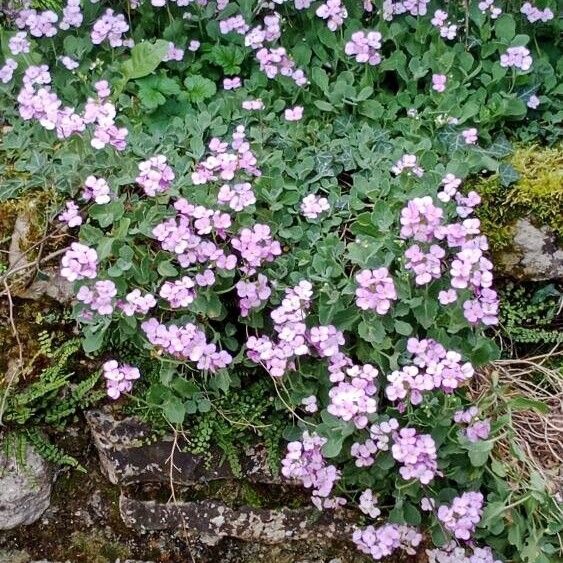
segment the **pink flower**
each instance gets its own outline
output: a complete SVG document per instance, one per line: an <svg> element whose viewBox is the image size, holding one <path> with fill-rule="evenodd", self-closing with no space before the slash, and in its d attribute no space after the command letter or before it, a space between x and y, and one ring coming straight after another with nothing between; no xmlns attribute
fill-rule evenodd
<svg viewBox="0 0 563 563"><path fill-rule="evenodd" d="M468 128L470 129L462 130L461 134L466 144L476 144L478 139L478 133L476 128Z"/></svg>
<svg viewBox="0 0 563 563"><path fill-rule="evenodd" d="M298 121L302 119L303 115L303 107L301 106L296 106L294 107L285 109L284 114L285 120L288 121Z"/></svg>
<svg viewBox="0 0 563 563"><path fill-rule="evenodd" d="M432 88L436 91L440 93L444 92L446 88L446 85L447 79L446 75L440 74L433 74L432 77Z"/></svg>
<svg viewBox="0 0 563 563"><path fill-rule="evenodd" d="M311 219L315 219L322 213L326 211L330 210L330 205L327 199L313 194L310 194L303 199L301 205L301 211L303 215L307 218Z"/></svg>

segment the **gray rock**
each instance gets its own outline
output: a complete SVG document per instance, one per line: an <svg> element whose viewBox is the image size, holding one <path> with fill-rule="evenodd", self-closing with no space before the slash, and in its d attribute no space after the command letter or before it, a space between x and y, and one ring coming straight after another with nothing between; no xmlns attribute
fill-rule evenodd
<svg viewBox="0 0 563 563"><path fill-rule="evenodd" d="M126 485L151 482L170 483L170 456L173 446L173 438L169 435L153 440L151 429L145 424L132 416L118 421L108 412L94 410L86 413L86 417L99 457L103 472L113 484ZM231 479L235 477L227 463L221 463L223 455L219 450L210 452L210 458L196 455L184 450L186 445L181 439L174 455L174 466L172 472L172 481L179 485L190 485L223 479ZM271 475L259 446L248 451L242 462L243 474L250 481L266 483L280 482L279 476Z"/></svg>
<svg viewBox="0 0 563 563"><path fill-rule="evenodd" d="M51 490L54 473L50 465L37 454L34 449L28 445L25 458L25 465L20 465L14 457L7 458L5 454L0 452L0 529L11 529L21 525L27 525L37 521L49 506Z"/></svg>
<svg viewBox="0 0 563 563"><path fill-rule="evenodd" d="M215 545L223 536L267 544L274 544L298 540L320 540L328 538L343 541L349 540L352 534L357 515L346 510L320 512L312 506L294 509L284 507L276 509L262 509L243 506L235 510L221 502L209 500L171 503L163 503L133 499L122 493L120 499L120 511L122 519L127 526L143 531L174 529L184 529L210 545Z"/></svg>
<svg viewBox="0 0 563 563"><path fill-rule="evenodd" d="M519 219L514 226L514 238L512 246L507 250L503 251L498 258L500 270L504 273L514 278L533 281L563 279L563 248L558 247L553 233L546 227L537 228L528 219Z"/></svg>

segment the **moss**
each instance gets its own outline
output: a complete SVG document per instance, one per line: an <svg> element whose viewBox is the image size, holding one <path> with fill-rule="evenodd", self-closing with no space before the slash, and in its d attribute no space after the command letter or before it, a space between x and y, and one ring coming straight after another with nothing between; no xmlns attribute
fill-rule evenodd
<svg viewBox="0 0 563 563"><path fill-rule="evenodd" d="M520 176L519 180L510 186L503 186L498 174L481 180L474 186L483 199L483 204L479 207L478 215L482 223L483 230L490 240L493 251L501 250L511 244L515 221L520 218L528 218L536 225L550 227L559 241L563 240L563 145L551 149L532 145L518 148L511 158L510 163Z"/></svg>

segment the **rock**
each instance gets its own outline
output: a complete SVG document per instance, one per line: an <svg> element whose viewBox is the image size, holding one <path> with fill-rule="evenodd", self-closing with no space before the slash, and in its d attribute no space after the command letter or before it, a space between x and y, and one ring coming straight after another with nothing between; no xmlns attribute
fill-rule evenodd
<svg viewBox="0 0 563 563"><path fill-rule="evenodd" d="M559 247L552 232L546 227L537 228L528 219L520 219L515 223L513 244L509 249L502 252L497 258L499 269L507 275L519 279L534 281L563 279L563 248Z"/></svg>
<svg viewBox="0 0 563 563"><path fill-rule="evenodd" d="M42 279L35 279L26 289L18 291L17 296L24 299L29 299L36 300L41 298L45 295L62 304L70 302L74 296L72 283L67 280L60 275L58 266L52 267L42 268L41 273Z"/></svg>
<svg viewBox="0 0 563 563"><path fill-rule="evenodd" d="M27 525L37 521L49 506L51 489L54 473L50 465L28 445L25 457L25 465L23 466L13 457L7 458L5 454L0 451L0 529L11 529L21 525Z"/></svg>
<svg viewBox="0 0 563 563"><path fill-rule="evenodd" d="M261 509L244 506L234 509L219 501L205 500L189 502L163 503L133 499L122 492L119 505L122 519L127 526L144 531L175 529L185 529L210 545L214 545L223 537L237 538L242 540L270 544L299 540L320 540L328 538L335 541L350 541L356 519L353 512L343 509L335 512L331 511L320 512L312 506L294 509L284 507L276 509Z"/></svg>
<svg viewBox="0 0 563 563"><path fill-rule="evenodd" d="M165 436L154 440L149 426L133 417L117 420L108 412L96 410L86 412L86 419L99 455L100 462L104 473L113 484L126 485L151 482L170 483L170 456L173 446L173 436ZM210 452L211 458L195 455L184 450L186 445L181 439L174 455L174 465L172 473L173 483L180 485L192 485L220 479L231 479L235 478L228 464L221 463L223 456L220 450ZM253 482L276 483L281 480L269 471L264 456L260 455L260 447L248 451L242 462L244 476Z"/></svg>

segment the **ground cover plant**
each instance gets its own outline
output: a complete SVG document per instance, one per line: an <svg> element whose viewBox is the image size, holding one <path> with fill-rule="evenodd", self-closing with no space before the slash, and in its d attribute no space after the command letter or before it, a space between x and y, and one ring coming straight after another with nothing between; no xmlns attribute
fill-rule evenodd
<svg viewBox="0 0 563 563"><path fill-rule="evenodd" d="M0 100L4 122L2 178L6 179L0 198L16 197L28 189L55 188L60 204L53 221L63 223L73 239L61 261L61 275L75 285L74 315L81 330L84 352L98 358L109 401L131 402L174 428L198 427L200 445L216 430L233 459L228 426L204 423L213 409L229 420L226 404L272 443L283 433L282 475L303 482L318 510L337 510L344 504L358 507L364 521L350 540L377 561L398 552L426 551L429 561L553 560L560 548L561 514L543 480L515 500L502 464L490 454L506 433L506 417L490 415L466 388L476 371L500 357L494 335L500 311L486 239L474 214L481 196L466 185L489 173L508 190L520 174L506 159L520 141L557 144L561 114L559 26L550 3L386 1L209 1L96 2L71 0L63 6L9 5L1 37ZM252 410L241 398L247 389L256 400ZM546 518L535 512L540 503L549 504ZM526 514L536 513L533 526L526 526Z"/></svg>

